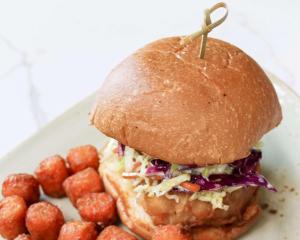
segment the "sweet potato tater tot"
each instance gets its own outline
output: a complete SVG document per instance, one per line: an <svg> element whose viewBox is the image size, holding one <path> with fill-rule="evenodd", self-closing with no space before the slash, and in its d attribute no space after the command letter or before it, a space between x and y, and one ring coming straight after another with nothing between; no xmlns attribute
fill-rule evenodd
<svg viewBox="0 0 300 240"><path fill-rule="evenodd" d="M179 225L163 225L165 226L160 226L156 228L152 237L152 240L192 240L191 236L190 236L186 233L183 230Z"/></svg>
<svg viewBox="0 0 300 240"><path fill-rule="evenodd" d="M31 236L27 234L22 234L20 235L16 238L13 240L32 240Z"/></svg>
<svg viewBox="0 0 300 240"><path fill-rule="evenodd" d="M113 224L116 220L117 216L116 209L116 205L115 201L112 197L112 196L107 193L91 193L85 195L77 200L77 206L79 213L84 220L93 222L105 225Z"/></svg>
<svg viewBox="0 0 300 240"><path fill-rule="evenodd" d="M12 174L7 177L3 183L2 188L2 195L5 197L15 195L17 195L21 197L25 200L27 204L31 204L39 201L40 193L39 188L39 184L35 177L29 174Z"/></svg>
<svg viewBox="0 0 300 240"><path fill-rule="evenodd" d="M138 239L124 230L116 226L112 226L114 225L107 227L100 233L100 234L97 239L98 240L136 240ZM174 240L171 238L167 240Z"/></svg>
<svg viewBox="0 0 300 240"><path fill-rule="evenodd" d="M97 237L96 225L94 223L88 222L76 221L72 221L64 224L61 229L59 235L58 240L74 240L78 239L83 240L95 240Z"/></svg>
<svg viewBox="0 0 300 240"><path fill-rule="evenodd" d="M34 204L29 207L26 216L26 226L33 240L57 240L61 227L64 223L64 218L62 213L59 208L52 204L47 202L41 202Z"/></svg>
<svg viewBox="0 0 300 240"><path fill-rule="evenodd" d="M41 185L43 190L46 195L53 197L63 197L65 194L64 190L62 185L64 180L69 176L68 171L65 162L63 158L57 155L55 155L47 158L41 162L35 172L37 179Z"/></svg>
<svg viewBox="0 0 300 240"><path fill-rule="evenodd" d="M63 186L67 196L69 197L69 198L75 207L77 199L83 196L88 193L99 192L105 191L104 190L104 189L102 181L98 173L95 169L91 168L87 168L87 169L81 171L69 177L64 181Z"/></svg>
<svg viewBox="0 0 300 240"><path fill-rule="evenodd" d="M98 170L99 164L99 156L97 150L94 146L90 145L85 145L79 147L73 148L70 150L67 156L67 161L73 173L75 173L87 168L90 167L95 168L93 169Z"/></svg>
<svg viewBox="0 0 300 240"><path fill-rule="evenodd" d="M27 208L26 203L23 198L20 197L15 195L16 196L10 196L3 199L0 203L0 234L3 238L8 239L13 239L17 237L18 235L26 232L25 223L25 219Z"/></svg>

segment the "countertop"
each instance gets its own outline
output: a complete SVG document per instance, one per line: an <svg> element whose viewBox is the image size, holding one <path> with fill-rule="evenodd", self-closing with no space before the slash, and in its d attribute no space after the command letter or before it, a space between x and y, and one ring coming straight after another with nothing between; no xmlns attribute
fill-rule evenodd
<svg viewBox="0 0 300 240"><path fill-rule="evenodd" d="M0 107L1 111L0 124L0 157L74 104L95 91L108 73L114 66L133 51L151 41L167 36L188 34L198 30L202 22L202 14L204 9L213 5L217 1L175 0L133 0L123 1L119 0L101 1L94 0L84 1L62 0L42 1L34 0L20 1L12 0L8 1L0 0ZM285 1L273 0L244 0L240 1L228 0L229 15L225 23L211 32L209 36L219 38L237 45L251 56L265 69L276 75L296 92L300 94L300 69L298 57L300 56L300 33L298 23L300 23L300 1L294 0Z"/></svg>

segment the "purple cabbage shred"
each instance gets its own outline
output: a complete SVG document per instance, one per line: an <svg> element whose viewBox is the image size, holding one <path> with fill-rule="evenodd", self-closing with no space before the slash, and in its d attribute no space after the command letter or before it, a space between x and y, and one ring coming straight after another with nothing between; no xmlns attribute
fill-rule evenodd
<svg viewBox="0 0 300 240"><path fill-rule="evenodd" d="M120 157L124 156L125 150L125 145L123 145L123 144L119 142L118 144L117 151L117 152L119 156Z"/></svg>
<svg viewBox="0 0 300 240"><path fill-rule="evenodd" d="M251 186L263 187L271 191L276 192L276 189L270 184L266 178L257 172L259 162L262 157L262 151L253 149L249 156L229 164L233 169L232 174L219 174L211 175L207 178L206 178L200 174L195 175L191 175L191 182L199 185L201 190L216 190L221 189L225 187L231 187L240 186L244 187ZM163 161L159 159L154 159L148 167L146 171L146 175L160 175L164 174L164 178L170 178L171 170L171 164L167 162ZM178 171L191 170L198 167L195 165L179 165ZM173 191L181 191L179 189Z"/></svg>

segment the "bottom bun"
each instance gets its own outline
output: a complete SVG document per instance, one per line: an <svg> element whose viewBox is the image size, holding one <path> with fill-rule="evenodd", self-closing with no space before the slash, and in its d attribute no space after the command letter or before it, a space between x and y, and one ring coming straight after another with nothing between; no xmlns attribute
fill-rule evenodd
<svg viewBox="0 0 300 240"><path fill-rule="evenodd" d="M134 233L142 237L147 240L150 239L155 228L158 225L153 217L145 209L143 204L139 204L137 195L134 191L130 180L125 180L117 170L116 163L113 159L109 159L109 161L103 161L100 165L100 173L103 179L106 191L110 193L116 200L117 204L118 212L122 222ZM209 215L213 216L215 211L219 219L219 224L215 224L212 220L205 222L207 220L199 221L199 225L194 223L188 227L184 222L183 227L188 228L194 240L231 240L236 238L247 231L253 224L259 215L260 211L260 208L256 201L257 192L255 188L249 188L249 189L251 195L244 205L240 207L238 216L229 216L225 210L218 209L212 210ZM246 193L247 195L247 189L241 189L231 193L227 193L226 199L231 198L231 195L242 196ZM176 224L181 223L171 218L167 218L169 222L165 222L164 224ZM205 206L210 205L210 203L200 201ZM235 197L235 201L240 201L242 200ZM232 205L239 204L239 202L233 202ZM240 194L236 192L241 191ZM222 218L224 215L224 222ZM199 205L199 200L197 200Z"/></svg>

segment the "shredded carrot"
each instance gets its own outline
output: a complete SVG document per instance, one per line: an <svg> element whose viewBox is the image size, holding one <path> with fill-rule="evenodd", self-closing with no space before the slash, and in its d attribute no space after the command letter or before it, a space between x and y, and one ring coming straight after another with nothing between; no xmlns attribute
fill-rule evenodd
<svg viewBox="0 0 300 240"><path fill-rule="evenodd" d="M200 190L200 186L197 184L192 183L188 182L184 182L180 184L180 186L192 192L198 192Z"/></svg>
<svg viewBox="0 0 300 240"><path fill-rule="evenodd" d="M118 148L117 147L113 149L114 154L115 153L118 153Z"/></svg>
<svg viewBox="0 0 300 240"><path fill-rule="evenodd" d="M135 170L142 165L141 162L135 162L133 166L133 170Z"/></svg>
<svg viewBox="0 0 300 240"><path fill-rule="evenodd" d="M136 173L122 173L122 177L126 179L134 179L138 177L138 174Z"/></svg>
<svg viewBox="0 0 300 240"><path fill-rule="evenodd" d="M156 180L163 180L163 177L158 175L153 175L149 177L153 179Z"/></svg>

